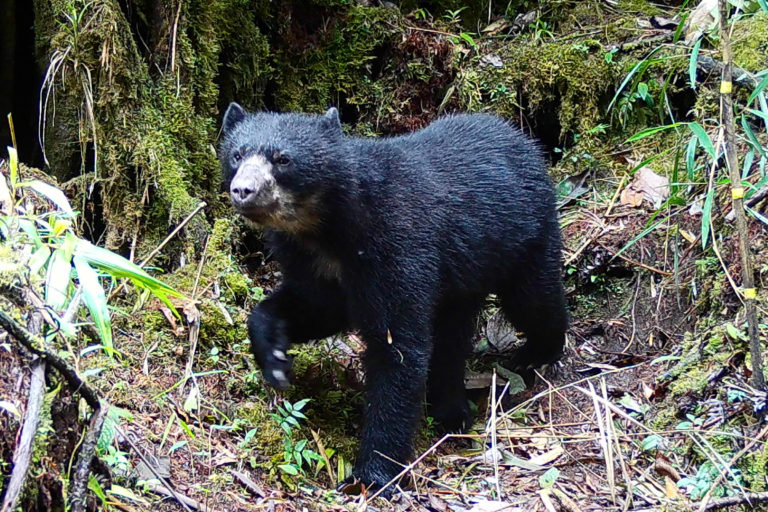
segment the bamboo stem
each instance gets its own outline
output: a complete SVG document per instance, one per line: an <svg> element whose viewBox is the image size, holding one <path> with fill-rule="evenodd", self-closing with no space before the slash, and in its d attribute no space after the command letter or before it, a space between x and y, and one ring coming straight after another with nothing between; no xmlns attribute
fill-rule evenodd
<svg viewBox="0 0 768 512"><path fill-rule="evenodd" d="M732 194L732 206L735 216L742 267L742 287L741 292L746 311L752 368L752 385L759 390L765 390L765 382L761 349L759 341L756 308L756 294L752 256L749 249L748 225L744 208L744 187L742 186L735 143L736 139L734 127L732 93L732 73L733 59L728 22L729 18L728 1L719 0L720 25L719 27L724 65L720 90L721 108L721 121L725 131L725 155L730 177Z"/></svg>

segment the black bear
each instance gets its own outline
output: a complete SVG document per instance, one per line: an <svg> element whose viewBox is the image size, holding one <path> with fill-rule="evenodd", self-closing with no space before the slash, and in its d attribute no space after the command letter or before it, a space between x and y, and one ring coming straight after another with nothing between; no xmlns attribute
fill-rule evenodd
<svg viewBox="0 0 768 512"><path fill-rule="evenodd" d="M234 210L264 228L265 241L282 268L285 281L252 311L248 324L252 351L270 386L283 389L290 384L291 362L286 353L291 343L323 338L342 331L357 330L365 342L366 397L363 428L354 476L366 485L383 486L396 476L411 455L411 444L425 395L431 415L449 431L460 431L472 423L464 386L465 361L470 352L476 318L488 294L495 293L508 320L527 335L527 342L516 355L517 366L531 368L560 357L568 324L561 277L561 243L554 194L539 147L518 130L493 115L450 115L412 134L379 139L345 136L335 107L324 115L249 113L233 102L224 115L220 159Z"/></svg>

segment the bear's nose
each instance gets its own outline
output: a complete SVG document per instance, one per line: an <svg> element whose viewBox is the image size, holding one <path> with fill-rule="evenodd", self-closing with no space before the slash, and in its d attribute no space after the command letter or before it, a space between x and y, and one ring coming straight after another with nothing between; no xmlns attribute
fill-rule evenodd
<svg viewBox="0 0 768 512"><path fill-rule="evenodd" d="M233 200L240 203L244 203L255 194L255 190L253 188L246 185L236 185L234 183L230 190L231 195Z"/></svg>

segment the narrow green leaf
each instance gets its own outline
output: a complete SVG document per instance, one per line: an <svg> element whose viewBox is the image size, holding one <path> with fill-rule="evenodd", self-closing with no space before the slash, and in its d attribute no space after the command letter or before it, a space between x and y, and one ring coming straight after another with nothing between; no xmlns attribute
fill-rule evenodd
<svg viewBox="0 0 768 512"><path fill-rule="evenodd" d="M755 89L754 89L752 93L749 97L748 99L748 103L752 103L766 86L768 86L768 76L765 76Z"/></svg>
<svg viewBox="0 0 768 512"><path fill-rule="evenodd" d="M8 146L7 149L9 157L9 165L11 186L15 187L18 182L18 154L15 148Z"/></svg>
<svg viewBox="0 0 768 512"><path fill-rule="evenodd" d="M764 149L758 140L752 129L746 116L747 115L742 114L741 119L741 125L750 142L752 146L760 155L764 157L766 153Z"/></svg>
<svg viewBox="0 0 768 512"><path fill-rule="evenodd" d="M703 39L704 38L700 38L695 44L692 50L689 61L689 76L691 88L695 90L696 88L696 76L697 64L699 52Z"/></svg>
<svg viewBox="0 0 768 512"><path fill-rule="evenodd" d="M711 228L710 222L711 218L711 212L714 201L714 195L715 187L713 186L709 188L702 212L701 232L702 244L702 249L706 248Z"/></svg>
<svg viewBox="0 0 768 512"><path fill-rule="evenodd" d="M647 67L647 63L649 59L659 51L663 47L659 46L652 50L646 58L636 64L630 71L624 79L618 88L614 96L609 104L607 108L607 112L610 112L615 103L624 89L638 71L642 68Z"/></svg>
<svg viewBox="0 0 768 512"><path fill-rule="evenodd" d="M136 285L147 289L151 292L174 311L175 309L169 300L167 296L184 297L181 293L166 284L151 276L147 272L123 257L106 249L96 246L80 238L77 243L74 250L75 254L83 259L90 265L98 268L116 278L129 278Z"/></svg>
<svg viewBox="0 0 768 512"><path fill-rule="evenodd" d="M30 258L28 263L30 275L35 275L45 266L49 259L51 254L50 248L46 245L43 245L34 252Z"/></svg>
<svg viewBox="0 0 768 512"><path fill-rule="evenodd" d="M636 141L666 130L672 129L686 123L672 123L672 124L648 128L641 131L631 137L624 142L626 143L634 142Z"/></svg>
<svg viewBox="0 0 768 512"><path fill-rule="evenodd" d="M105 349L108 355L112 356L114 352L111 327L110 314L105 293L100 281L97 273L82 257L75 255L73 258L78 279L83 291L83 300L90 313Z"/></svg>
<svg viewBox="0 0 768 512"><path fill-rule="evenodd" d="M34 244L37 249L43 245L43 241L34 222L27 218L18 218L19 226L22 230L27 236Z"/></svg>
<svg viewBox="0 0 768 512"><path fill-rule="evenodd" d="M71 266L70 256L68 257L66 249L60 248L55 250L50 260L46 281L45 296L46 303L54 310L62 310L67 300L67 288L70 282Z"/></svg>
<svg viewBox="0 0 768 512"><path fill-rule="evenodd" d="M745 156L743 164L741 178L746 179L751 169L752 165L754 161L754 150L750 149Z"/></svg>
<svg viewBox="0 0 768 512"><path fill-rule="evenodd" d="M36 180L34 181L22 183L20 186L30 188L53 203L63 212L70 217L74 217L75 213L72 208L65 194L58 188L41 181Z"/></svg>
<svg viewBox="0 0 768 512"><path fill-rule="evenodd" d="M748 108L746 110L759 117L766 121L768 121L768 113L759 110Z"/></svg>
<svg viewBox="0 0 768 512"><path fill-rule="evenodd" d="M688 177L689 181L693 181L696 168L695 165L695 158L696 150L698 146L698 139L695 137L691 137L688 144L686 151L686 165Z"/></svg>
<svg viewBox="0 0 768 512"><path fill-rule="evenodd" d="M762 9L767 15L768 13L768 2L765 1L767 0L757 0L758 3Z"/></svg>
<svg viewBox="0 0 768 512"><path fill-rule="evenodd" d="M695 122L689 122L688 125L691 131L698 139L700 144L707 152L711 158L716 158L715 149L713 144L709 136L706 131L699 123Z"/></svg>
<svg viewBox="0 0 768 512"><path fill-rule="evenodd" d="M762 222L767 225L768 225L768 220L765 216L758 212L750 208L745 205L745 210L751 215L758 220Z"/></svg>
<svg viewBox="0 0 768 512"><path fill-rule="evenodd" d="M310 398L306 398L296 402L293 406L294 410L298 411L302 410L311 399Z"/></svg>
<svg viewBox="0 0 768 512"><path fill-rule="evenodd" d="M640 233L631 240L610 259L612 259L617 257L624 252L634 245L638 241L647 235L657 227L661 222L665 220L664 218L655 221L647 227Z"/></svg>

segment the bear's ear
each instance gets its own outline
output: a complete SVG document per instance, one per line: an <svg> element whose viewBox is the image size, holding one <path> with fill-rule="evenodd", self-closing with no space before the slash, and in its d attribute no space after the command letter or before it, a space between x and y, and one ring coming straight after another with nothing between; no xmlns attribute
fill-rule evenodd
<svg viewBox="0 0 768 512"><path fill-rule="evenodd" d="M225 134L230 131L238 124L244 120L247 114L245 110L236 102L232 102L229 106L224 116L222 123L222 130Z"/></svg>
<svg viewBox="0 0 768 512"><path fill-rule="evenodd" d="M330 107L326 112L322 118L322 123L325 127L330 129L335 132L341 133L342 131L338 110L334 107Z"/></svg>

